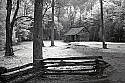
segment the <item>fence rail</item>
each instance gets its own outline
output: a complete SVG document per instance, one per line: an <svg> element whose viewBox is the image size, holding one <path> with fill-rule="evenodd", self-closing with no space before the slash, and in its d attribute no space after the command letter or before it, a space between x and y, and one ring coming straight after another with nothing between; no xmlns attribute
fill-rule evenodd
<svg viewBox="0 0 125 83"><path fill-rule="evenodd" d="M41 69L36 71L35 69L36 74L30 76L29 78L39 75L40 75L40 73L43 75L63 75L61 74L70 75L94 75L98 74L103 73L104 69L109 66L109 64L103 60L102 56L86 56L82 57L74 57L58 58L51 58L43 59L40 61L44 63L43 69L42 67ZM29 72L33 71L33 63L31 63L21 66L9 69L3 68L4 69L0 69L1 70L0 73L0 80L3 81L10 80L14 78L25 74L26 76ZM6 71L4 73L4 70L8 70ZM14 82L12 83L16 83L18 82ZM1 66L0 68L2 68Z"/></svg>
<svg viewBox="0 0 125 83"><path fill-rule="evenodd" d="M85 56L83 57L74 57L58 58L48 58L43 60L44 66L46 68L44 72L45 75L59 75L63 74L70 75L91 75L92 73L92 75L96 74L94 75L98 74L103 73L103 70L108 66L110 65L106 62L102 60L104 58L101 56Z"/></svg>
<svg viewBox="0 0 125 83"><path fill-rule="evenodd" d="M33 63L31 63L21 66L9 69L7 69L7 71L0 74L0 81L4 81L3 82L10 80L14 78L22 75L27 73L32 70L33 66ZM3 69L3 71L4 71L4 70Z"/></svg>

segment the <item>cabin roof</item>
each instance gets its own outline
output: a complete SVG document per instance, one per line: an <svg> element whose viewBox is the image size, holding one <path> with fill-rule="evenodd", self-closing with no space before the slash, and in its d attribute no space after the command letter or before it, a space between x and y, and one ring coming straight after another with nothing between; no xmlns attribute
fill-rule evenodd
<svg viewBox="0 0 125 83"><path fill-rule="evenodd" d="M63 35L75 35L79 33L79 32L83 30L84 27L79 27L81 28L72 28L67 32Z"/></svg>

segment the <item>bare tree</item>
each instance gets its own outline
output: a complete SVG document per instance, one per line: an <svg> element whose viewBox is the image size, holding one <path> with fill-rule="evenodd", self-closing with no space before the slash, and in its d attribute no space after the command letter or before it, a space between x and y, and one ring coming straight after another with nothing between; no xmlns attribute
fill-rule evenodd
<svg viewBox="0 0 125 83"><path fill-rule="evenodd" d="M52 0L52 21L51 34L51 46L54 46L54 0Z"/></svg>
<svg viewBox="0 0 125 83"><path fill-rule="evenodd" d="M34 30L33 35L33 62L35 63L34 66L35 67L39 67L43 66L41 60L42 58L43 60L43 57L42 54L43 56L42 51L42 42L40 41L44 41L42 39L42 27L43 29L42 22L42 17L43 19L42 15L43 5L43 0L35 0L35 4L34 15L34 27L33 32Z"/></svg>
<svg viewBox="0 0 125 83"><path fill-rule="evenodd" d="M5 56L10 56L14 55L12 50L11 43L11 35L10 37L11 31L10 33L11 25L10 27L11 23L10 25L10 19L12 7L12 0L7 0L7 10L6 23L6 50L5 48L6 52L5 50Z"/></svg>
<svg viewBox="0 0 125 83"><path fill-rule="evenodd" d="M103 5L102 0L100 0L101 12L101 23L102 29L101 27L102 31L102 38L103 48L106 49L107 48L107 44L105 44L105 35L104 37L105 33L104 27L103 16Z"/></svg>
<svg viewBox="0 0 125 83"><path fill-rule="evenodd" d="M10 21L11 12L12 8L12 0L7 0L7 10L6 23L6 49L5 56L13 56L14 55L12 45L12 40L13 28L16 17L19 9L19 0L17 0L17 5L13 18L11 22Z"/></svg>

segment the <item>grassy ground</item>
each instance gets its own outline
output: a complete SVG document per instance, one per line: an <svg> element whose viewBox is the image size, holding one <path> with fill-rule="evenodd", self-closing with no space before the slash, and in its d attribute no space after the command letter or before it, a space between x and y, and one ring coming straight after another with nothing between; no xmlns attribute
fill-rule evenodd
<svg viewBox="0 0 125 83"><path fill-rule="evenodd" d="M106 75L108 75L108 82L106 78L105 82L101 82L102 83L108 83L110 79L110 81L112 83L125 83L125 74L124 76L125 70L125 44L123 43L109 43L108 41L108 49L102 49L101 47L101 43L99 42L77 42L71 43L71 46L68 45L68 43L64 43L59 41L55 41L55 47L50 47L50 41L46 41L44 42L46 47L43 47L43 56L44 58L55 57L65 57L80 56L99 55L103 56L103 59L112 65L112 66L106 69L104 73ZM19 45L15 46L14 47L15 52L15 57L4 57L4 51L0 52L0 66L4 66L8 68L10 68L22 65L28 63L32 62L32 42L24 42ZM85 76L84 77L80 76L75 77L67 76L59 76L58 78L50 79L52 78L47 78L37 77L30 80L26 83L72 83L83 83L83 81L93 79L93 78L95 79L97 78ZM99 82L95 82L95 83L99 83ZM67 48L68 47L70 48Z"/></svg>

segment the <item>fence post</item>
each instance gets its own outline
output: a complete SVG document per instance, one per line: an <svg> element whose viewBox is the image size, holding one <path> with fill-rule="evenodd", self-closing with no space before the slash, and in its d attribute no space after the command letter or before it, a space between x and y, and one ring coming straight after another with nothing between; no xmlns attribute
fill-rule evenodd
<svg viewBox="0 0 125 83"><path fill-rule="evenodd" d="M104 69L99 66L101 66L98 59L96 59L95 63L96 61L96 68L97 72L96 70L98 76L102 76L103 74Z"/></svg>

